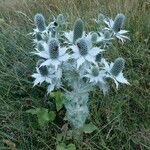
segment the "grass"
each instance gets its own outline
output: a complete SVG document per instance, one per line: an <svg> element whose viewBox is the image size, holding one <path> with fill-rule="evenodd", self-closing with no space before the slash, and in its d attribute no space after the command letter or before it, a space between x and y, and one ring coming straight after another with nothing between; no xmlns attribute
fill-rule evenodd
<svg viewBox="0 0 150 150"><path fill-rule="evenodd" d="M33 16L38 12L43 13L48 21L50 21L53 15L63 13L71 23L67 27L71 27L75 19L80 16L86 21L86 30L94 29L94 24L90 18L96 18L99 13L103 13L109 16L114 17L117 13L121 12L125 14L127 18L125 28L130 31L131 40L123 45L116 43L117 48L112 47L112 51L108 55L112 60L121 55L126 61L126 65L125 74L132 86L120 86L119 90L112 89L109 93L109 95L105 97L98 91L91 93L91 99L89 103L91 116L91 119L98 128L98 131L89 135L85 135L82 150L89 150L146 150L150 149L150 74L150 44L148 39L150 39L150 18L149 14L150 8L150 2L147 0L92 0L72 0L74 1L66 0L12 0L1 0L0 3L0 123L0 149L13 149L14 146L19 150L53 150L56 144L56 135L60 130L62 124L61 119L56 120L54 124L50 124L43 129L39 128L36 118L26 113L25 111L33 107L45 107L52 110L52 106L49 96L45 95L45 87L40 87L32 88L32 78L29 76L33 73L36 60L36 58L31 57L30 53L33 49L31 36L26 35L31 31L34 26L33 21Z"/></svg>

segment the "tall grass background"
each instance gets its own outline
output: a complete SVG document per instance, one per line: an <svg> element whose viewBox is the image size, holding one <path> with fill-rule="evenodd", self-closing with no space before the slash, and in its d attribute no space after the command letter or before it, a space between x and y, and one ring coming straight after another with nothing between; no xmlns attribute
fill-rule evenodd
<svg viewBox="0 0 150 150"><path fill-rule="evenodd" d="M86 29L87 31L95 29L92 18L97 18L98 14L102 13L110 17L114 18L117 13L124 13L126 16L125 28L131 32L129 33L131 40L121 45L118 41L112 46L110 48L109 54L105 55L113 61L116 57L121 56L126 59L126 65L125 74L132 86L121 86L117 92L113 87L108 96L103 96L101 92L97 91L91 94L91 99L89 103L90 111L91 115L90 120L98 127L98 131L93 133L90 135L86 135L85 134L82 149L85 150L146 150L150 149L150 12L150 0L20 0L0 0L0 149L11 149L15 148L21 150L46 150L55 149L56 141L56 136L61 130L61 126L63 125L62 118L59 117L59 113L56 121L42 129L37 124L36 117L28 115L25 110L36 107L45 107L49 109L54 109L54 107L50 97L45 94L45 86L32 88L32 80L31 75L34 71L36 57L32 57L30 53L33 49L32 38L28 35L34 26L33 17L38 12L43 14L48 22L52 20L53 15L64 14L68 22L67 27L68 29L72 29L73 23L77 17L81 17L85 21Z"/></svg>

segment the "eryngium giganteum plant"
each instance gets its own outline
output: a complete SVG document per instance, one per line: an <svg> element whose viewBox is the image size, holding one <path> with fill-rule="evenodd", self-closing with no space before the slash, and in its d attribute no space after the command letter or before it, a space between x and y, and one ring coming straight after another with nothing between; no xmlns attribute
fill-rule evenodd
<svg viewBox="0 0 150 150"><path fill-rule="evenodd" d="M107 51L113 40L120 40L123 42L129 38L125 35L128 31L122 29L125 18L124 14L118 14L114 21L103 15L102 16L98 21L95 19L98 24L103 23L103 29L94 31L87 33L84 30L84 23L79 17L74 24L73 31L65 31L63 27L62 27L65 23L65 17L61 14L59 15L51 21L47 27L44 18L42 14L36 14L34 19L35 21L36 28L32 34L34 39L35 51L31 54L38 55L39 60L36 66L36 72L32 76L34 79L34 87L38 84L47 84L47 93L50 93L55 90L60 89L63 91L64 97L64 104L67 110L66 115L70 123L74 129L81 129L85 123L86 119L89 114L88 106L89 96L89 92L94 91L97 87L105 96L108 92L109 88L109 83L107 79L110 78L115 82L117 89L120 84L130 84L127 80L123 75L124 63L125 63L124 59L119 57L115 61L110 63L103 57L105 53L107 46Z"/></svg>

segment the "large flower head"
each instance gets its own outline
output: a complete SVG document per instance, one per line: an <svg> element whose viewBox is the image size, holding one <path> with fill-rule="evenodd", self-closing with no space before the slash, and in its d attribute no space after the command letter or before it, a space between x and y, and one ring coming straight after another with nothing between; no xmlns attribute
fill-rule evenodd
<svg viewBox="0 0 150 150"><path fill-rule="evenodd" d="M104 70L101 70L101 72L97 66L93 66L91 69L87 69L87 74L85 75L84 76L90 79L90 82L97 83L99 82L104 83L104 78L106 75Z"/></svg>
<svg viewBox="0 0 150 150"><path fill-rule="evenodd" d="M85 35L84 29L84 25L83 21L79 18L75 21L73 31L65 32L64 33L65 38L69 41L67 43L71 44L75 44L77 40Z"/></svg>
<svg viewBox="0 0 150 150"><path fill-rule="evenodd" d="M93 43L89 40L85 38L81 38L76 41L76 45L70 46L74 53L72 54L72 58L75 59L76 59L77 63L77 68L79 68L84 62L88 62L96 64L95 58L97 54L103 51L103 50L97 47L93 47L92 44Z"/></svg>
<svg viewBox="0 0 150 150"><path fill-rule="evenodd" d="M40 83L40 84L44 82L44 81L48 83L51 83L52 81L52 77L55 71L52 67L42 66L40 68L41 63L45 60L39 60L36 67L36 73L35 73L31 76L36 79L34 81L34 86Z"/></svg>
<svg viewBox="0 0 150 150"><path fill-rule="evenodd" d="M104 65L103 69L105 70L107 74L106 77L112 78L114 81L116 85L117 90L118 88L119 83L128 84L130 84L127 80L123 75L123 71L122 73L124 66L124 59L122 58L117 58L114 63L112 61L110 64L104 59L102 59L102 62Z"/></svg>
<svg viewBox="0 0 150 150"><path fill-rule="evenodd" d="M67 61L69 59L69 55L66 52L67 48L65 47L60 47L58 40L54 38L50 38L47 45L45 47L44 45L44 50L42 51L35 52L33 53L41 57L46 59L46 61L45 61L40 65L42 66L46 65L47 66L51 65L55 66L56 70L60 64L61 65L63 61Z"/></svg>
<svg viewBox="0 0 150 150"><path fill-rule="evenodd" d="M41 83L45 82L49 84L47 91L49 94L53 89L54 91L54 88L59 86L60 85L61 85L62 70L59 68L56 70L54 66L50 65L51 66L41 66L41 64L42 64L44 60L39 60L36 67L36 73L35 73L31 76L36 79L34 81L34 86L38 84L43 84Z"/></svg>

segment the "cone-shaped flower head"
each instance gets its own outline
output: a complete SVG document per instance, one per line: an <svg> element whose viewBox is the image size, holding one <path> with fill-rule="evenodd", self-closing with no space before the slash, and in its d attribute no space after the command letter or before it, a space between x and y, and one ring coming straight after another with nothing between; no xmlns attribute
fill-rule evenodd
<svg viewBox="0 0 150 150"><path fill-rule="evenodd" d="M96 56L95 61L97 62L101 62L102 56L101 52L100 54L99 52Z"/></svg>
<svg viewBox="0 0 150 150"><path fill-rule="evenodd" d="M45 50L43 45L40 43L37 44L37 49L40 51L44 51Z"/></svg>
<svg viewBox="0 0 150 150"><path fill-rule="evenodd" d="M42 32L42 31L46 30L45 19L43 15L41 14L36 14L34 18L35 23L38 29L38 30Z"/></svg>
<svg viewBox="0 0 150 150"><path fill-rule="evenodd" d="M59 44L57 40L58 39L52 38L50 38L48 42L48 44L50 56L51 59L55 59L58 58L59 54Z"/></svg>
<svg viewBox="0 0 150 150"><path fill-rule="evenodd" d="M43 76L48 76L49 73L48 68L47 66L39 66L45 61L41 59L41 61L40 59L37 63L37 66L39 69L40 74Z"/></svg>
<svg viewBox="0 0 150 150"><path fill-rule="evenodd" d="M88 51L88 44L86 40L82 38L81 38L77 40L77 43L76 43L79 49L80 54L83 56L87 55Z"/></svg>
<svg viewBox="0 0 150 150"><path fill-rule="evenodd" d="M113 66L110 72L111 72L112 75L117 76L118 76L121 71L122 73L122 71L124 67L124 59L122 58L117 58L115 61Z"/></svg>
<svg viewBox="0 0 150 150"><path fill-rule="evenodd" d="M37 41L41 41L42 39L42 37L40 33L38 32L37 31L36 36Z"/></svg>
<svg viewBox="0 0 150 150"><path fill-rule="evenodd" d="M113 29L115 32L119 32L123 26L125 18L126 17L122 14L118 14L115 18L113 26Z"/></svg>
<svg viewBox="0 0 150 150"><path fill-rule="evenodd" d="M82 37L84 29L84 24L82 20L81 19L77 19L75 22L74 27L73 38L73 42L75 45L76 40Z"/></svg>
<svg viewBox="0 0 150 150"><path fill-rule="evenodd" d="M99 14L98 17L98 21L103 21L105 17L103 14Z"/></svg>
<svg viewBox="0 0 150 150"><path fill-rule="evenodd" d="M93 33L91 36L91 41L94 43L97 41L98 35L97 33Z"/></svg>
<svg viewBox="0 0 150 150"><path fill-rule="evenodd" d="M104 35L105 39L109 39L110 37L110 32L106 30L105 32L104 30Z"/></svg>
<svg viewBox="0 0 150 150"><path fill-rule="evenodd" d="M93 67L92 70L92 74L95 78L96 77L99 75L99 69L97 67Z"/></svg>

